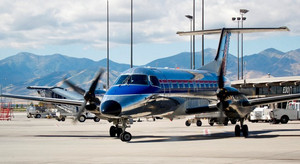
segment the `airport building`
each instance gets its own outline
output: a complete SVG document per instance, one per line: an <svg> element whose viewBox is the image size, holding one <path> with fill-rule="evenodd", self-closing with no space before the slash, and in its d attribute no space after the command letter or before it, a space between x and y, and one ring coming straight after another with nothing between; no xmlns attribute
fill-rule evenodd
<svg viewBox="0 0 300 164"><path fill-rule="evenodd" d="M275 77L267 78L251 79L247 79L235 81L232 81L231 84L234 87L238 89L243 93L257 97L273 96L277 95L290 94L300 93L300 76L290 76L288 77Z"/></svg>
<svg viewBox="0 0 300 164"><path fill-rule="evenodd" d="M281 95L290 94L300 93L300 76L289 76L287 77L273 77L267 78L249 79L245 79L231 82L232 87L236 88L241 92L247 95L247 97L252 98L264 97L273 96L277 96ZM281 105L285 106L286 105L280 103L276 106L280 107Z"/></svg>

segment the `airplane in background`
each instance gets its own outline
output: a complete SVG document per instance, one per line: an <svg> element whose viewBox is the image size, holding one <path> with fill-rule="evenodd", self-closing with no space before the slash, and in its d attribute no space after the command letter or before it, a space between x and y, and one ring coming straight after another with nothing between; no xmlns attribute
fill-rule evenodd
<svg viewBox="0 0 300 164"><path fill-rule="evenodd" d="M51 87L47 86L28 86L27 89L32 90L36 90L38 94L42 97L56 98L63 99L79 100L83 100L83 96L82 95L77 93L77 92L70 91L64 88L55 86ZM76 116L78 112L78 106L71 105L55 104L51 104L51 103L46 107L49 107L49 105L53 106L58 110L56 113L56 119L59 121L65 121L66 116ZM100 118L95 115L94 114L87 111L86 112L82 112L82 113L78 118L78 122L83 122L87 119L92 119L96 122L100 122ZM104 90L97 89L99 90L95 90L95 95L99 98L104 97L102 96L106 93L105 92ZM83 92L85 92L84 89Z"/></svg>
<svg viewBox="0 0 300 164"><path fill-rule="evenodd" d="M204 113L217 112L224 113L230 119L236 119L241 123L235 126L235 136L248 136L248 126L243 123L247 115L258 105L300 98L300 94L295 94L272 97L251 99L247 99L245 95L241 93L230 85L230 81L225 77L226 71L226 62L229 46L230 37L231 33L261 32L272 31L288 31L287 27L281 27L277 28L226 28L210 30L183 32L178 32L179 35L183 35L214 34L221 33L219 44L216 56L214 60L197 70L183 69L152 68L144 67L131 68L121 74L114 83L107 91L101 100L95 95L95 90L98 82L104 71L102 68L95 77L87 93L69 81L65 81L68 85L83 96L84 100L77 100L46 98L20 95L2 94L3 97L25 99L63 104L76 105L81 106L78 117L85 109L95 114L99 117L115 124L110 127L109 133L111 137L119 136L122 141L127 142L132 139L132 135L126 131L135 118L148 117L163 117L172 119L184 116ZM224 116L220 115L220 120Z"/></svg>

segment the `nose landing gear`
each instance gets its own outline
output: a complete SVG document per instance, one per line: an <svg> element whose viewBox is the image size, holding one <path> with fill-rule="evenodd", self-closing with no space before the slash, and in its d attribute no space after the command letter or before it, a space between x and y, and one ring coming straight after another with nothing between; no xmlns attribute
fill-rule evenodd
<svg viewBox="0 0 300 164"><path fill-rule="evenodd" d="M129 132L125 131L126 128L131 126L127 125L128 123L128 119L121 119L119 120L118 120L114 122L115 126L111 126L109 132L110 136L113 137L120 137L121 141L125 142L129 142L132 138L132 136ZM121 123L121 128L119 127L119 123Z"/></svg>

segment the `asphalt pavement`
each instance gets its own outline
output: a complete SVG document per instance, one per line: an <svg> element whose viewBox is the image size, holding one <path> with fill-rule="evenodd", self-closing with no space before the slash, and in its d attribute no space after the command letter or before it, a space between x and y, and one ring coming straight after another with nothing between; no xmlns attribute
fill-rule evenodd
<svg viewBox="0 0 300 164"><path fill-rule="evenodd" d="M131 141L126 143L115 137L109 137L109 129L111 124L104 120L97 123L92 120L87 120L83 123L73 124L72 120L68 119L64 122L59 122L53 119L41 119L27 118L25 113L15 113L14 118L10 121L0 121L0 163L106 163L273 163L300 163L300 121L291 121L287 124L251 123L247 122L249 129L249 137L247 138L234 136L234 125L222 126L210 126L207 120L202 120L203 124L200 128L193 124L189 127L185 127L185 119L174 120L172 121L166 119L154 121L152 120L140 122L135 122L127 131L131 133L133 137Z"/></svg>

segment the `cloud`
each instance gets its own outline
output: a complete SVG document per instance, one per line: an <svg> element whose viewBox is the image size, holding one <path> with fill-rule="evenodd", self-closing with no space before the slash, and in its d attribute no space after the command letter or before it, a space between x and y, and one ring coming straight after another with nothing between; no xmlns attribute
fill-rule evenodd
<svg viewBox="0 0 300 164"><path fill-rule="evenodd" d="M77 0L60 0L44 1L36 0L20 1L2 0L0 3L0 47L12 47L16 48L29 47L35 48L50 45L84 44L86 47L93 46L101 48L105 48L106 34L106 5L107 0L89 0L85 1ZM266 0L262 1L256 0L251 1L243 0L205 0L205 28L236 27L236 23L232 22L231 17L235 16L239 16L239 8L246 8L251 11L245 15L247 19L245 23L246 27L265 26L280 26L285 25L290 27L292 35L300 35L299 22L300 12L298 8L300 5L300 0ZM134 4L134 43L164 43L177 42L190 39L187 37L180 37L176 35L176 31L185 31L189 30L190 22L184 15L192 14L192 1L188 0L133 0ZM110 0L110 39L113 45L130 44L130 1L118 0ZM201 29L201 6L200 1L197 1L196 11L196 28Z"/></svg>

